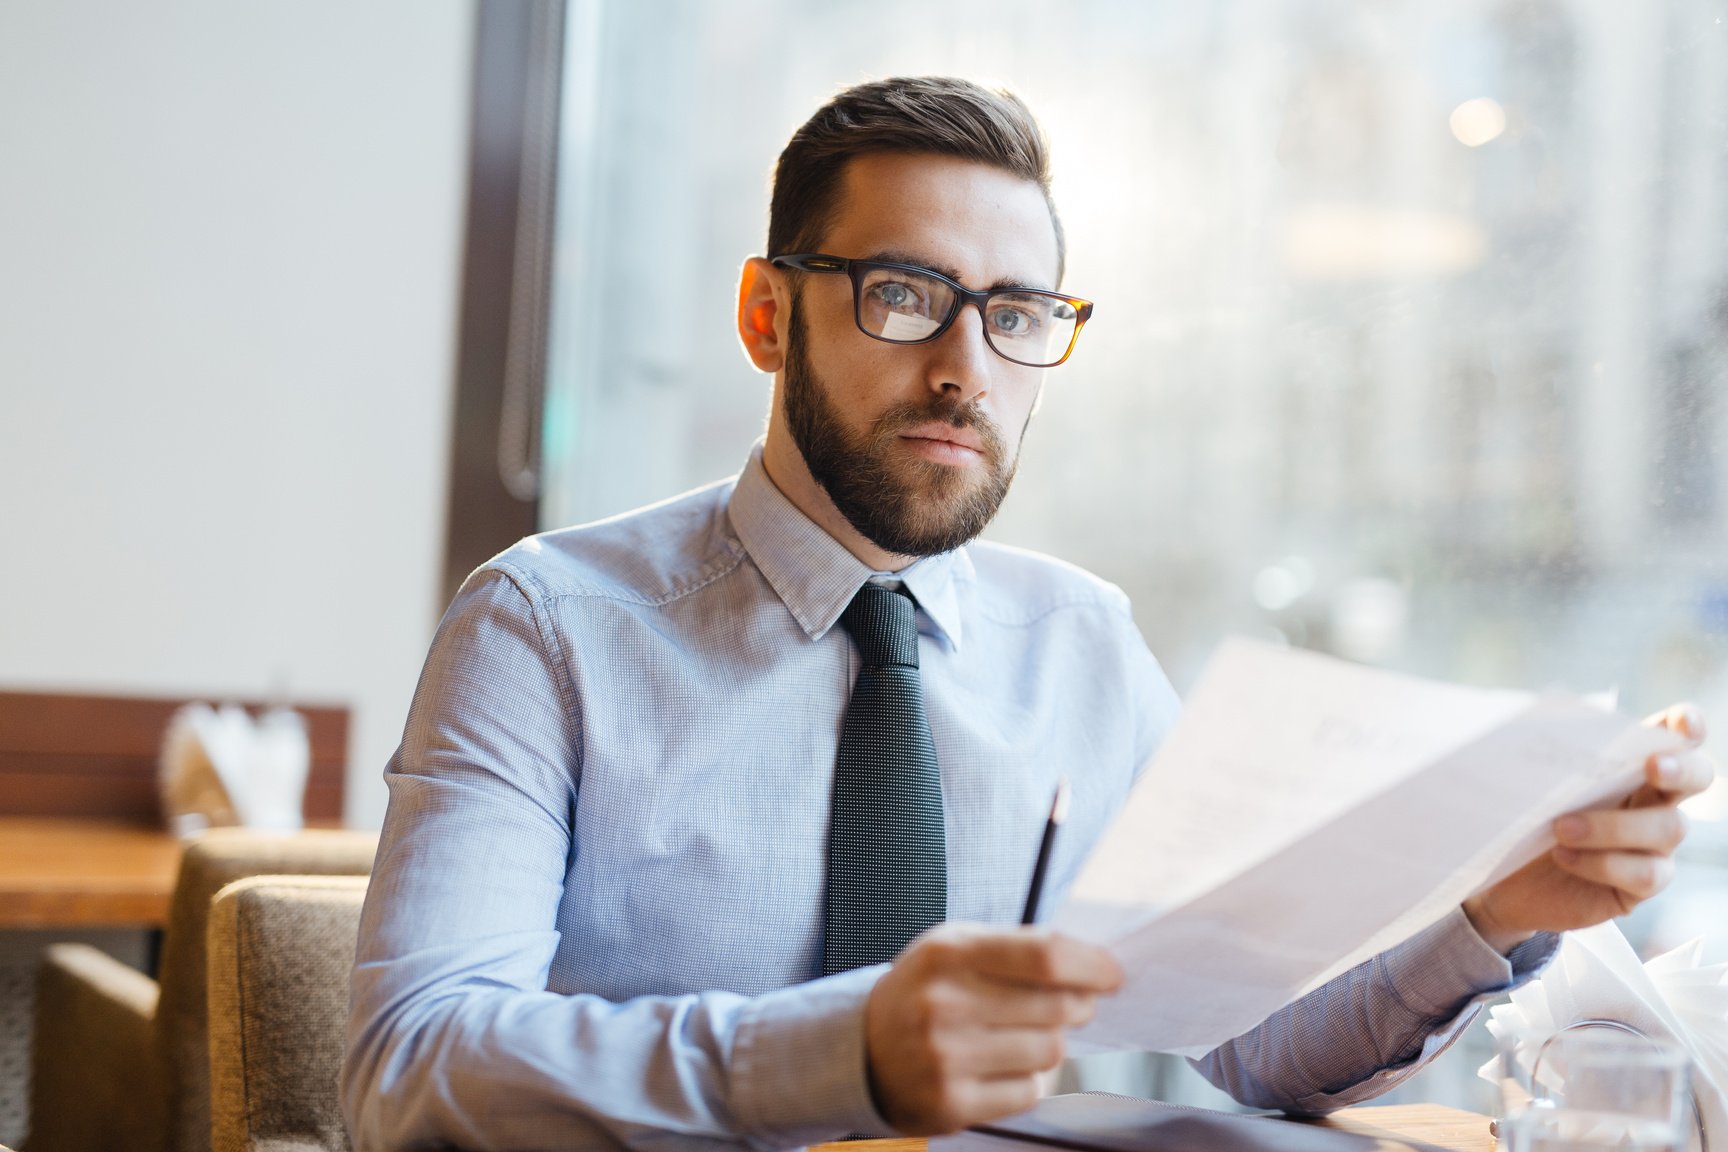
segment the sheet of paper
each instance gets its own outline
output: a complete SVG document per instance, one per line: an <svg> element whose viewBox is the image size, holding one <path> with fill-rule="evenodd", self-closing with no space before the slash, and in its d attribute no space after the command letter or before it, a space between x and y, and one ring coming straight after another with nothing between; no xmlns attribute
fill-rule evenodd
<svg viewBox="0 0 1728 1152"><path fill-rule="evenodd" d="M1533 697L1522 693L1475 690L1374 670L1318 655L1242 639L1225 641L1184 703L1181 719L1140 779L1111 833L1096 848L1070 894L1071 902L1140 909L1142 922L1215 886L1293 843L1306 833L1529 707ZM1113 912L1109 925L1120 932L1126 922Z"/></svg>
<svg viewBox="0 0 1728 1152"><path fill-rule="evenodd" d="M1116 948L1130 983L1077 1038L1086 1046L1140 1047L1199 1054L1248 1029L1310 987L1433 923L1477 888L1535 857L1554 815L1633 786L1643 756L1678 739L1574 698L1476 690L1368 669L1313 654L1235 639L1223 647L1186 703L1183 716L1069 893L1057 926Z"/></svg>

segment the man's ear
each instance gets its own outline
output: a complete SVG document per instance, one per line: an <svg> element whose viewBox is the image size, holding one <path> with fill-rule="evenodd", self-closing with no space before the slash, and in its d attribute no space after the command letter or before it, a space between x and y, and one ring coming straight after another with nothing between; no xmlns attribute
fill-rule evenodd
<svg viewBox="0 0 1728 1152"><path fill-rule="evenodd" d="M789 318L790 298L786 281L782 273L763 257L749 257L742 265L738 291L737 328L744 352L757 369L766 373L778 372L785 362L786 325Z"/></svg>

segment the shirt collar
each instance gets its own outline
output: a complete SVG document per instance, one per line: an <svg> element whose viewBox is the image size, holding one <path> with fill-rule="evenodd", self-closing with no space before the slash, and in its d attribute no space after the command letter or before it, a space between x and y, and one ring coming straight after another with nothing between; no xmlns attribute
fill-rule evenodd
<svg viewBox="0 0 1728 1152"><path fill-rule="evenodd" d="M960 598L957 582L968 579L973 568L964 547L953 552L924 557L896 573L874 572L792 504L770 479L762 462L762 445L758 441L736 483L728 504L729 518L745 550L808 636L819 640L836 623L861 586L869 580L900 581L913 596L922 614L952 649L958 650L961 639Z"/></svg>

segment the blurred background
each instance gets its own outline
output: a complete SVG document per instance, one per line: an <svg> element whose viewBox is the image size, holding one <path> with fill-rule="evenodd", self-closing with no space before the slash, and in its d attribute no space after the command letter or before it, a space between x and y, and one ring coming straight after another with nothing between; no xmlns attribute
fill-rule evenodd
<svg viewBox="0 0 1728 1152"><path fill-rule="evenodd" d="M769 382L748 367L731 328L738 263L763 247L771 165L789 133L839 85L892 74L949 71L1010 86L1029 101L1050 135L1069 246L1068 288L1099 303L1072 360L1052 375L1014 490L989 536L1063 556L1122 586L1178 690L1187 689L1222 636L1241 632L1472 685L1615 691L1634 714L1688 698L1728 725L1728 0L1115 0L1057 6L1012 0L551 0L330 4L7 0L0 21L0 688L334 701L349 709L344 818L364 828L382 819L382 780L432 628L460 576L522 533L609 515L737 471L765 418ZM1728 785L1699 798L1681 881L1625 927L1649 952L1704 934L1715 961L1728 957ZM1167 1061L1117 1062L1087 1082L1216 1103ZM1476 1033L1405 1093L1461 1101Z"/></svg>

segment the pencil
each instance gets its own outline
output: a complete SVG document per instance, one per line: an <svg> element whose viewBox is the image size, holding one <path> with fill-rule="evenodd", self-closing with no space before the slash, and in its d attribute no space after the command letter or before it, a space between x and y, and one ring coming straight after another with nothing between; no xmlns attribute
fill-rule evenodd
<svg viewBox="0 0 1728 1152"><path fill-rule="evenodd" d="M1032 874L1021 923L1026 926L1036 922L1040 899L1057 829L1066 819L1069 803L1069 781L1064 777L1059 780L1050 813L1043 834Z"/></svg>

